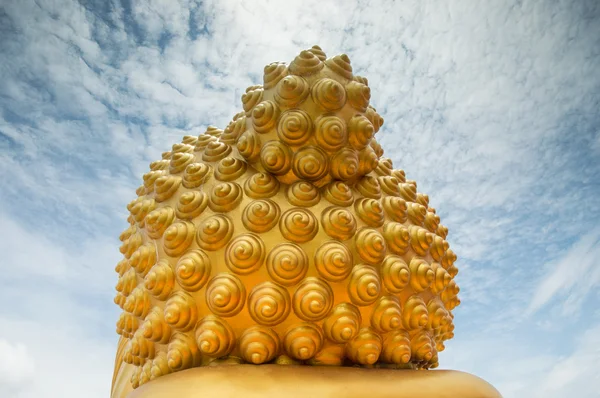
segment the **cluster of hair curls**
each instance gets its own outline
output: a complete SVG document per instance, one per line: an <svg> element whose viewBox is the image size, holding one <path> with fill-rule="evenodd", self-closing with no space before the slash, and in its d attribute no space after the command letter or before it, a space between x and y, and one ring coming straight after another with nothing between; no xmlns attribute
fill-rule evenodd
<svg viewBox="0 0 600 398"><path fill-rule="evenodd" d="M115 302L123 311L116 325L121 338L115 375L125 362L136 367L131 380L134 388L159 376L197 366L231 363L398 367L428 369L438 366L438 353L444 349L444 341L453 337L453 310L459 303L454 254L446 241L448 231L429 204L429 196L417 192L417 183L406 179L404 170L394 169L374 137L384 121L369 104L370 94L367 79L354 75L347 55L329 58L316 46L299 54L290 64L274 63L265 67L263 85L249 87L242 97L243 109L224 130L212 127L198 137L188 136L152 164L137 192L138 197L128 205L130 227L120 235L122 259L115 268L119 275Z"/></svg>

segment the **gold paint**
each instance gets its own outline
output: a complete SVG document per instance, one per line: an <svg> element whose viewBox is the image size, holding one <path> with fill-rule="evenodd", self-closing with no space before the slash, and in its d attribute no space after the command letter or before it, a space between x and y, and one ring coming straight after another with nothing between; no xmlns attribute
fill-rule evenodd
<svg viewBox="0 0 600 398"><path fill-rule="evenodd" d="M218 163L214 174L216 179L223 181L232 181L236 180L246 172L247 168L247 163L242 160L232 157L226 157Z"/></svg>
<svg viewBox="0 0 600 398"><path fill-rule="evenodd" d="M210 141L207 145L202 156L202 160L206 162L216 162L226 157L230 154L232 150L231 146L230 146L225 143L217 141Z"/></svg>
<svg viewBox="0 0 600 398"><path fill-rule="evenodd" d="M366 175L359 180L355 187L360 194L367 198L380 199L381 197L381 189L378 180L372 176ZM385 199L389 199L387 197L383 199L385 204Z"/></svg>
<svg viewBox="0 0 600 398"><path fill-rule="evenodd" d="M325 61L327 57L326 58L326 54L323 51L320 46L316 45L313 45L312 48L308 49L307 51L311 52L313 54L321 61Z"/></svg>
<svg viewBox="0 0 600 398"><path fill-rule="evenodd" d="M342 148L346 144L347 138L346 126L342 119L336 116L330 115L326 115L317 119L315 123L315 138L317 145L327 151L336 151Z"/></svg>
<svg viewBox="0 0 600 398"><path fill-rule="evenodd" d="M370 88L366 85L357 81L352 81L346 86L346 90L348 94L348 101L353 108L360 112L364 112L366 111L371 97Z"/></svg>
<svg viewBox="0 0 600 398"><path fill-rule="evenodd" d="M349 57L345 54L334 56L334 57L326 60L325 63L330 69L339 75L347 79L352 79L353 75Z"/></svg>
<svg viewBox="0 0 600 398"><path fill-rule="evenodd" d="M323 191L323 195L326 200L335 205L344 207L348 207L353 203L354 199L351 189L348 185L341 181L333 181L326 186Z"/></svg>
<svg viewBox="0 0 600 398"><path fill-rule="evenodd" d="M116 286L116 290L121 293L126 297L130 294L137 285L137 278L136 273L134 269L130 269L122 275L119 279Z"/></svg>
<svg viewBox="0 0 600 398"><path fill-rule="evenodd" d="M402 258L396 255L387 255L385 258L381 266L382 281L385 288L391 293L401 293L409 283L410 279L410 268L404 261Z"/></svg>
<svg viewBox="0 0 600 398"><path fill-rule="evenodd" d="M150 310L150 301L149 296L147 292L142 285L138 285L131 293L127 298L124 304L124 310L129 313L139 318L144 318Z"/></svg>
<svg viewBox="0 0 600 398"><path fill-rule="evenodd" d="M316 218L310 210L299 208L292 208L283 213L281 216L279 224L279 228L283 237L293 242L300 243L308 242L314 238L318 231L318 222Z"/></svg>
<svg viewBox="0 0 600 398"><path fill-rule="evenodd" d="M171 336L171 329L164 319L164 312L158 307L154 307L146 317L141 327L143 336L150 341L162 344L167 344Z"/></svg>
<svg viewBox="0 0 600 398"><path fill-rule="evenodd" d="M177 143L173 145L169 155L167 156L172 159L175 154L180 153L192 153L194 149L194 146L183 143Z"/></svg>
<svg viewBox="0 0 600 398"><path fill-rule="evenodd" d="M182 183L184 187L189 189L198 188L208 180L210 176L212 171L212 167L203 163L192 163L186 167Z"/></svg>
<svg viewBox="0 0 600 398"><path fill-rule="evenodd" d="M307 321L318 321L326 317L333 305L333 291L327 282L319 278L314 277L310 277L303 280L295 291L292 304L295 314L301 319Z"/></svg>
<svg viewBox="0 0 600 398"><path fill-rule="evenodd" d="M208 196L205 192L197 191L189 191L182 194L179 198L177 205L176 212L176 216L181 219L185 219L190 220L194 218L199 216L205 210L208 205Z"/></svg>
<svg viewBox="0 0 600 398"><path fill-rule="evenodd" d="M303 361L311 358L321 349L323 342L323 333L319 327L311 323L304 323L290 329L285 335L283 342L284 350L293 358Z"/></svg>
<svg viewBox="0 0 600 398"><path fill-rule="evenodd" d="M215 212L228 212L236 208L241 202L243 198L242 188L237 183L231 182L222 182L215 185L211 191L209 198L208 206Z"/></svg>
<svg viewBox="0 0 600 398"><path fill-rule="evenodd" d="M218 214L217 215L211 216L205 219L198 225L198 229L196 237L196 242L203 250L215 251L225 246L229 241L233 234L233 224L230 218L224 215Z"/></svg>
<svg viewBox="0 0 600 398"><path fill-rule="evenodd" d="M310 183L306 181L297 181L289 186L286 192L286 195L289 203L295 206L308 207L312 207L320 202L320 195L318 190L315 186Z"/></svg>
<svg viewBox="0 0 600 398"><path fill-rule="evenodd" d="M386 333L401 327L401 309L399 299L394 296L383 296L378 299L371 317L371 326L377 331L381 333Z"/></svg>
<svg viewBox="0 0 600 398"><path fill-rule="evenodd" d="M352 270L350 277L350 281L348 285L348 293L350 298L353 303L359 306L366 306L375 302L379 296L381 289L381 284L378 273L374 267L367 265L356 265Z"/></svg>
<svg viewBox="0 0 600 398"><path fill-rule="evenodd" d="M143 184L145 189L145 193L148 194L154 192L154 186L156 181L159 177L166 176L167 172L163 170L154 170L156 171L151 171L143 175Z"/></svg>
<svg viewBox="0 0 600 398"><path fill-rule="evenodd" d="M182 138L182 143L185 144L190 145L193 147L195 144L197 140L197 137L187 135Z"/></svg>
<svg viewBox="0 0 600 398"><path fill-rule="evenodd" d="M246 289L243 283L234 275L226 273L220 273L210 280L205 292L206 302L209 308L214 314L226 317L230 317L236 315L243 309L246 298Z"/></svg>
<svg viewBox="0 0 600 398"><path fill-rule="evenodd" d="M272 101L263 101L254 108L252 112L252 125L255 131L261 134L267 133L268 132L275 127L280 113L278 106Z"/></svg>
<svg viewBox="0 0 600 398"><path fill-rule="evenodd" d="M409 265L410 273L410 285L415 292L421 292L428 288L429 288L435 277L435 274L428 263L424 260L416 257L411 260Z"/></svg>
<svg viewBox="0 0 600 398"><path fill-rule="evenodd" d="M270 174L266 173L256 173L245 182L244 189L245 193L250 197L256 199L260 199L269 198L275 195L279 192L280 187L280 183L275 177Z"/></svg>
<svg viewBox="0 0 600 398"><path fill-rule="evenodd" d="M430 246L433 242L433 234L430 233L425 229L414 225L409 227L410 243L411 248L415 251L415 253L421 256L425 256L428 252Z"/></svg>
<svg viewBox="0 0 600 398"><path fill-rule="evenodd" d="M306 76L314 74L318 72L323 69L324 65L318 55L314 53L310 50L306 51L302 51L291 63L289 67L290 72L297 75L302 76Z"/></svg>
<svg viewBox="0 0 600 398"><path fill-rule="evenodd" d="M174 153L172 156L169 167L169 172L172 174L177 174L185 170L188 165L193 162L195 158L192 153Z"/></svg>
<svg viewBox="0 0 600 398"><path fill-rule="evenodd" d="M336 179L345 181L353 179L358 176L359 166L359 161L357 152L350 148L341 148L334 156L330 163L330 175Z"/></svg>
<svg viewBox="0 0 600 398"><path fill-rule="evenodd" d="M378 162L378 158L376 152L371 146L367 146L359 151L359 175L365 175L369 173L374 170L377 166Z"/></svg>
<svg viewBox="0 0 600 398"><path fill-rule="evenodd" d="M246 129L246 117L244 116L234 117L234 118L229 124L223 132L219 139L220 141L229 145L235 144L241 135Z"/></svg>
<svg viewBox="0 0 600 398"><path fill-rule="evenodd" d="M272 88L284 77L288 74L288 69L285 63L277 62L268 65L264 67L263 83L264 89L267 90Z"/></svg>
<svg viewBox="0 0 600 398"><path fill-rule="evenodd" d="M314 260L315 267L320 276L329 281L334 282L339 282L345 280L352 270L353 260L351 252L344 244L333 241L327 241L320 246L315 253Z"/></svg>
<svg viewBox="0 0 600 398"><path fill-rule="evenodd" d="M410 221L415 225L422 226L425 220L426 214L427 216L427 211L426 207L418 203L409 202L407 205L407 215Z"/></svg>
<svg viewBox="0 0 600 398"><path fill-rule="evenodd" d="M329 78L323 78L315 83L312 88L312 92L311 92L313 101L325 111L336 111L343 107L346 101L346 95L344 87L337 81Z"/></svg>
<svg viewBox="0 0 600 398"><path fill-rule="evenodd" d="M396 170L392 170L391 175L395 177L399 182L400 183L405 183L406 181L406 176L404 170L400 169L394 169Z"/></svg>
<svg viewBox="0 0 600 398"><path fill-rule="evenodd" d="M440 218L437 214L433 213L435 212L427 211L426 216L424 221L424 225L427 230L435 234L438 228L440 222ZM434 209L429 209L432 210Z"/></svg>
<svg viewBox="0 0 600 398"><path fill-rule="evenodd" d="M144 244L136 249L131 256L129 263L134 270L142 277L146 276L151 267L156 263L156 248L152 242Z"/></svg>
<svg viewBox="0 0 600 398"><path fill-rule="evenodd" d="M415 202L417 197L416 187L412 184L406 183L400 183L399 185L399 189L400 195L402 198L408 202Z"/></svg>
<svg viewBox="0 0 600 398"><path fill-rule="evenodd" d="M200 135L197 140L194 150L196 152L204 151L208 145L209 143L218 141L218 138L214 136L207 134L203 134L205 135Z"/></svg>
<svg viewBox="0 0 600 398"><path fill-rule="evenodd" d="M154 380L158 377L166 375L172 372L171 371L168 365L167 354L161 351L156 356L151 363L150 376L150 380Z"/></svg>
<svg viewBox="0 0 600 398"><path fill-rule="evenodd" d="M217 138L219 138L223 132L224 131L215 126L211 125L210 124L207 128L207 129L204 134L206 135L213 136Z"/></svg>
<svg viewBox="0 0 600 398"><path fill-rule="evenodd" d="M393 170L393 166L391 160L387 158L381 157L378 162L378 165L375 171L379 176L390 176Z"/></svg>
<svg viewBox="0 0 600 398"><path fill-rule="evenodd" d="M254 321L262 325L271 326L277 325L286 319L290 312L291 308L291 300L288 291L283 287L275 283L267 281L255 286L250 293L248 299L248 307L250 315Z"/></svg>
<svg viewBox="0 0 600 398"><path fill-rule="evenodd" d="M201 289L207 282L210 276L211 270L211 266L210 259L204 251L198 249L187 252L180 258L175 267L175 278L178 284L185 290L189 292L195 292Z"/></svg>
<svg viewBox="0 0 600 398"><path fill-rule="evenodd" d="M180 221L173 224L165 230L163 241L165 253L171 257L176 257L184 253L193 241L195 232L195 225L188 221Z"/></svg>
<svg viewBox="0 0 600 398"><path fill-rule="evenodd" d="M295 75L289 75L278 82L274 95L276 102L282 106L289 107L296 107L308 97L310 91L310 87L306 80L299 76Z"/></svg>
<svg viewBox="0 0 600 398"><path fill-rule="evenodd" d="M175 284L175 279L173 271L169 263L166 259L161 259L158 263L154 265L144 279L144 285L151 295L160 300L165 300L170 294Z"/></svg>
<svg viewBox="0 0 600 398"><path fill-rule="evenodd" d="M408 331L418 330L426 326L429 320L427 308L422 298L417 295L411 295L405 303L402 312L402 321L404 329Z"/></svg>
<svg viewBox="0 0 600 398"><path fill-rule="evenodd" d="M241 336L239 342L241 354L244 360L253 364L261 364L269 361L275 357L280 348L280 343L278 335L272 329L261 326L254 326L245 330Z"/></svg>
<svg viewBox="0 0 600 398"><path fill-rule="evenodd" d="M430 254L432 255L433 259L440 262L444 255L449 248L449 243L439 236L433 236L433 242L430 249Z"/></svg>
<svg viewBox="0 0 600 398"><path fill-rule="evenodd" d="M298 146L304 144L311 136L313 125L311 118L305 111L297 109L292 109L282 113L278 123L277 131L279 139L285 143L292 146Z"/></svg>
<svg viewBox="0 0 600 398"><path fill-rule="evenodd" d="M301 247L292 243L281 243L273 248L266 259L267 269L270 276L274 281L286 286L292 286L298 283L307 273L309 262L308 257Z"/></svg>
<svg viewBox="0 0 600 398"><path fill-rule="evenodd" d="M325 335L332 343L343 344L351 340L358 334L362 321L360 312L357 307L349 303L340 303L333 309L331 313L323 323L323 327Z"/></svg>
<svg viewBox="0 0 600 398"><path fill-rule="evenodd" d="M123 242L126 240L132 235L137 232L137 227L135 226L130 226L120 234L119 239L122 243Z"/></svg>
<svg viewBox="0 0 600 398"><path fill-rule="evenodd" d="M175 211L170 207L161 207L163 208L156 209L149 213L146 217L145 225L148 236L153 239L159 239L175 219Z"/></svg>
<svg viewBox="0 0 600 398"><path fill-rule="evenodd" d="M192 296L187 293L181 291L177 291L168 299L165 305L164 316L166 323L174 329L184 332L193 328L198 319L198 313L196 304Z"/></svg>
<svg viewBox="0 0 600 398"><path fill-rule="evenodd" d="M156 171L169 169L170 161L166 160L162 160L152 161L149 167L151 171Z"/></svg>
<svg viewBox="0 0 600 398"><path fill-rule="evenodd" d="M178 371L187 369L199 365L201 359L199 350L194 340L186 334L180 333L173 334L173 336L168 345L167 352L167 365L171 371Z"/></svg>
<svg viewBox="0 0 600 398"><path fill-rule="evenodd" d="M359 150L365 148L370 141L374 133L374 128L370 121L364 116L360 115L356 115L350 119L348 127L349 133L349 142L351 146L355 149Z"/></svg>
<svg viewBox="0 0 600 398"><path fill-rule="evenodd" d="M401 255L406 253L408 249L410 238L409 230L405 226L400 223L394 222L389 222L384 225L383 230L383 235L385 238L388 247L391 252Z"/></svg>
<svg viewBox="0 0 600 398"><path fill-rule="evenodd" d="M380 202L374 199L368 198L360 198L355 201L354 205L356 213L363 222L368 225L372 227L379 227L383 226L385 219L382 206Z"/></svg>
<svg viewBox="0 0 600 398"><path fill-rule="evenodd" d="M174 195L177 190L181 184L182 178L178 176L162 176L156 179L154 184L155 198L157 202L163 202L167 200Z"/></svg>
<svg viewBox="0 0 600 398"><path fill-rule="evenodd" d="M246 93L243 94L241 98L244 111L246 112L246 116L250 116L252 110L262 99L264 91L261 86L256 87L252 87L246 90Z"/></svg>
<svg viewBox="0 0 600 398"><path fill-rule="evenodd" d="M394 177L386 175L387 176L382 176L378 178L382 191L386 194L392 196L399 196L400 192L398 180Z"/></svg>
<svg viewBox="0 0 600 398"><path fill-rule="evenodd" d="M309 365L322 366L328 366L337 367L342 366L342 362L344 357L344 346L337 344L332 344L324 343L324 347L312 358L305 362Z"/></svg>
<svg viewBox="0 0 600 398"><path fill-rule="evenodd" d="M202 354L213 358L218 358L229 354L235 346L235 335L232 329L226 321L214 315L207 315L198 325L195 332L196 343L199 349Z"/></svg>
<svg viewBox="0 0 600 398"><path fill-rule="evenodd" d="M276 176L280 176L285 174L291 169L292 155L291 150L282 142L273 140L265 143L260 152L260 161L263 168L270 173Z"/></svg>
<svg viewBox="0 0 600 398"><path fill-rule="evenodd" d="M379 358L382 348L382 337L369 327L365 327L360 330L356 337L349 342L346 347L346 352L350 360L361 365L372 365L376 363Z"/></svg>
<svg viewBox="0 0 600 398"><path fill-rule="evenodd" d="M120 252L124 255L126 259L129 259L134 252L142 245L142 235L139 233L134 233L124 241L120 248Z"/></svg>
<svg viewBox="0 0 600 398"><path fill-rule="evenodd" d="M328 207L323 212L321 218L321 223L325 232L331 237L343 241L350 239L356 233L356 221L350 210L338 207Z"/></svg>
<svg viewBox="0 0 600 398"><path fill-rule="evenodd" d="M239 152L247 161L252 162L256 162L259 158L262 146L260 138L256 132L252 130L250 130L243 133L237 143L237 148Z"/></svg>
<svg viewBox="0 0 600 398"><path fill-rule="evenodd" d="M373 228L362 228L355 234L355 241L356 249L361 259L365 262L373 265L381 263L381 262L385 256L387 247L385 240L381 233L377 230Z"/></svg>
<svg viewBox="0 0 600 398"><path fill-rule="evenodd" d="M139 328L134 334L131 340L131 354L136 357L143 359L147 358L152 359L155 355L155 346L153 342L144 338Z"/></svg>
<svg viewBox="0 0 600 398"><path fill-rule="evenodd" d="M246 275L257 271L263 264L265 257L265 247L261 238L255 234L244 234L233 239L228 245L225 251L225 261L228 268L233 272L239 275Z"/></svg>
<svg viewBox="0 0 600 398"><path fill-rule="evenodd" d="M383 344L382 359L388 363L401 364L405 364L409 363L411 356L411 347L409 334L404 330L396 330L386 335Z"/></svg>
<svg viewBox="0 0 600 398"><path fill-rule="evenodd" d="M295 175L303 179L311 181L315 181L320 179L326 175L328 171L328 160L326 152L317 147L308 146L300 149L294 154L292 162L292 169Z"/></svg>
<svg viewBox="0 0 600 398"><path fill-rule="evenodd" d="M219 370L232 366L242 369L249 364L305 369L311 365L330 365L341 372L344 365L375 367L372 374L361 376L365 386L389 368L428 369L438 366L438 353L454 332L452 309L459 305L456 258L447 241L448 231L423 193L417 193L417 185L387 159L375 137L384 120L369 103L371 92L366 78L354 76L347 55L329 58L316 46L297 55L290 66L278 62L265 67L263 86L250 86L242 97L242 112L237 113L224 130L211 126L197 137L187 136L151 164L135 199L128 205L130 226L119 236L123 258L114 269L119 274L115 303L123 309L115 328L121 336L113 384L113 397L125 397L133 389L132 397L143 391L156 392L163 380L176 380L181 370L197 367ZM381 396L364 387L362 395ZM319 376L310 372L308 385ZM180 395L176 388L170 395Z"/></svg>
<svg viewBox="0 0 600 398"><path fill-rule="evenodd" d="M278 223L280 215L280 208L276 203L268 199L263 199L261 200L255 200L247 205L242 215L242 222L245 228L252 232L259 233L267 232L273 228Z"/></svg>

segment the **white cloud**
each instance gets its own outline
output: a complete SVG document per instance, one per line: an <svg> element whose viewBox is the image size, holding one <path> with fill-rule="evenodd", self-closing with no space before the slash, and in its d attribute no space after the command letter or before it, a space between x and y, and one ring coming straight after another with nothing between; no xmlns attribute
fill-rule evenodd
<svg viewBox="0 0 600 398"><path fill-rule="evenodd" d="M9 231L0 242L2 282L0 286L0 302L5 303L0 310L0 397L37 397L46 396L79 397L83 395L90 397L104 397L109 395L110 386L117 336L114 331L118 308L110 303L113 294L114 278L114 265L120 256L114 242L106 242L101 239L80 240L74 247L46 236L37 231L24 228L5 214L0 214L0 230Z"/></svg>
<svg viewBox="0 0 600 398"><path fill-rule="evenodd" d="M4 339L0 339L0 391L3 394L14 393L34 375L35 369L35 360L29 353L27 347L22 343L12 343Z"/></svg>
<svg viewBox="0 0 600 398"><path fill-rule="evenodd" d="M546 274L538 285L528 308L530 314L538 310L550 301L557 295L567 293L568 297L563 306L563 313L569 314L577 311L582 302L591 290L600 284L600 229L596 229L583 236L559 259L553 264L546 267Z"/></svg>
<svg viewBox="0 0 600 398"><path fill-rule="evenodd" d="M457 369L475 374L485 379L497 388L504 398L530 397L537 398L563 398L569 396L588 398L595 398L600 390L600 377L596 368L600 360L600 347L598 343L600 334L600 324L596 324L574 335L575 343L574 347L563 354L554 352L536 341L536 336L524 334L509 336L493 333L478 334L468 330L463 336L457 337L442 355L444 369Z"/></svg>
<svg viewBox="0 0 600 398"><path fill-rule="evenodd" d="M125 226L125 208L149 163L185 134L199 134L209 123L223 127L238 110L243 88L260 82L263 66L276 60L290 61L302 49L319 43L329 55L348 52L356 73L369 77L373 104L387 121L377 136L389 157L419 184L450 229L449 239L459 258L462 305L456 310L457 335L441 358L443 364L474 371L498 385L507 397L529 396L536 381L552 398L585 385L586 372L572 373L571 363L587 363L597 357L586 356L585 345L573 347L577 333L590 329L600 315L589 303L600 277L594 262L599 250L592 233L600 210L598 143L600 70L598 7L595 1L534 2L494 1L477 4L467 0L439 1L334 1L272 2L156 0L81 5L67 0L28 2L8 0L0 12L0 55L0 91L0 230L9 232L0 241L1 301L16 304L0 308L0 337L13 346L21 342L36 362L34 382L24 396L59 390L61 396L82 395L84 384L106 397L114 354L116 310L111 301L120 230ZM60 385L61 366L82 381L78 384ZM44 340L35 337L30 330L45 330ZM97 362L86 361L81 353L98 356ZM547 347L529 347L538 337ZM592 314L588 317L569 317L577 311Z"/></svg>

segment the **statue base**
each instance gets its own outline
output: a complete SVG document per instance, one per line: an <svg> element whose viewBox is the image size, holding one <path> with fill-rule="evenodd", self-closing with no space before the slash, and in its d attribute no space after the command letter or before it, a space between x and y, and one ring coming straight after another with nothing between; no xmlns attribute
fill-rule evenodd
<svg viewBox="0 0 600 398"><path fill-rule="evenodd" d="M458 398L501 398L500 393L488 383L477 377L464 372L445 370L432 370L426 371L391 369L372 369L353 367L258 365L232 365L228 366L213 366L193 368L157 378L126 394L127 398L169 398L173 397L184 398L201 397L205 398L218 397L273 398L277 397L298 398L338 397L353 398Z"/></svg>

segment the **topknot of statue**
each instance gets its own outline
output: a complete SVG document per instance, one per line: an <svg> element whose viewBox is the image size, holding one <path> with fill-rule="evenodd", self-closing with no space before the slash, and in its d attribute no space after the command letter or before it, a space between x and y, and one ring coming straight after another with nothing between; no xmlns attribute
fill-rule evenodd
<svg viewBox="0 0 600 398"><path fill-rule="evenodd" d="M284 63L271 63L264 68L263 86L250 86L242 97L244 117L232 122L232 126L246 124L237 130L240 134L236 139L236 146L242 156L256 169L270 173L283 183L291 183L302 180L309 181L319 188L334 180L352 182L374 170L382 152L373 138L383 123L381 116L369 105L370 95L367 79L353 75L349 57L343 54L328 59L317 45L309 50L303 51L288 65Z"/></svg>

